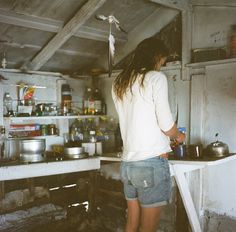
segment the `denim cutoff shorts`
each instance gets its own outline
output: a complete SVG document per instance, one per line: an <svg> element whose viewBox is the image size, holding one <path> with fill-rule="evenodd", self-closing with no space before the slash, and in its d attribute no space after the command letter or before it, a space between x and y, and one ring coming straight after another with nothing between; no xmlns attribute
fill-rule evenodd
<svg viewBox="0 0 236 232"><path fill-rule="evenodd" d="M165 205L170 202L171 194L171 180L169 167L168 160L165 158L157 156L146 160L127 162L121 162L121 179L124 185L124 192L126 200L139 200L141 207L156 207Z"/></svg>

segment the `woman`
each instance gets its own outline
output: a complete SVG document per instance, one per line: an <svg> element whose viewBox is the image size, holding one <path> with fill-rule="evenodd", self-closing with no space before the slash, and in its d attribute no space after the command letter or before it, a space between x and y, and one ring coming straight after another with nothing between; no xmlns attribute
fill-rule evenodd
<svg viewBox="0 0 236 232"><path fill-rule="evenodd" d="M173 120L170 109L168 99L168 89L166 76L160 70L161 66L165 63L168 53L167 49L163 42L156 38L152 37L144 40L138 45L128 66L118 75L113 84L112 91L112 95L118 115L123 143L123 150L121 166L121 176L124 186L124 191L127 202L128 212L127 220L125 232L155 232L157 228L162 208L169 202L171 193L171 182L167 154L171 150L170 146L169 137L180 143L184 141L185 135L179 132Z"/></svg>

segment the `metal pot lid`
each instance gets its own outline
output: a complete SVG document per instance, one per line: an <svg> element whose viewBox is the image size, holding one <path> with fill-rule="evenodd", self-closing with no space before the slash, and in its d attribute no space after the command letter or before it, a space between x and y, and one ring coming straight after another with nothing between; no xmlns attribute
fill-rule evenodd
<svg viewBox="0 0 236 232"><path fill-rule="evenodd" d="M215 135L216 141L211 143L211 144L208 145L208 147L215 147L213 148L218 147L227 147L229 146L225 143L223 143L223 142L218 140L219 133L216 133Z"/></svg>
<svg viewBox="0 0 236 232"><path fill-rule="evenodd" d="M229 146L227 144L220 141L216 141L212 143L211 142L210 146L217 147L222 147Z"/></svg>
<svg viewBox="0 0 236 232"><path fill-rule="evenodd" d="M21 143L25 143L28 142L26 143L31 142L45 142L45 139L21 139L20 141Z"/></svg>

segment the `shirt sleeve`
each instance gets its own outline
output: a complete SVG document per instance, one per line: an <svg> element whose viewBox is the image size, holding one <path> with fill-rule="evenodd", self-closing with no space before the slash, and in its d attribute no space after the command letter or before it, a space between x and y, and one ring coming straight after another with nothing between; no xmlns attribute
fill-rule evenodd
<svg viewBox="0 0 236 232"><path fill-rule="evenodd" d="M167 131L171 129L174 124L173 118L172 115L169 104L168 95L168 85L166 76L162 73L158 73L159 77L155 78L155 81L154 81L152 86L153 98L155 106L155 110L158 123L162 131Z"/></svg>

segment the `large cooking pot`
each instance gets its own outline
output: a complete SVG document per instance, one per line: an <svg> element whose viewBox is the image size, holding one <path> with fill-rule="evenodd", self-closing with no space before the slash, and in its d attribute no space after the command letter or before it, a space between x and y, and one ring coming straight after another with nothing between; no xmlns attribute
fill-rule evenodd
<svg viewBox="0 0 236 232"><path fill-rule="evenodd" d="M229 155L229 149L227 144L220 141L218 141L218 133L216 133L216 141L211 143L208 145L207 146L205 152L207 156L212 157L221 158L219 157L224 157Z"/></svg>
<svg viewBox="0 0 236 232"><path fill-rule="evenodd" d="M28 155L33 154L31 155L38 154L43 154L45 150L46 146L45 143L45 139L23 139L19 141L20 153L20 154L24 154Z"/></svg>
<svg viewBox="0 0 236 232"><path fill-rule="evenodd" d="M20 160L23 162L39 162L44 160L44 158L43 154L45 151L46 146L45 143L45 139L24 139L19 141L20 155Z"/></svg>

